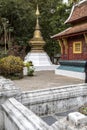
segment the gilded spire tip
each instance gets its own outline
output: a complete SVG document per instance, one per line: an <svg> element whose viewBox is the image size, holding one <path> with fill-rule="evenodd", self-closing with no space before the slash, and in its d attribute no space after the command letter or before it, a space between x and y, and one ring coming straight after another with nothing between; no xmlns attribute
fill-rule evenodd
<svg viewBox="0 0 87 130"><path fill-rule="evenodd" d="M37 6L36 15L39 16L40 14L38 6L38 3Z"/></svg>

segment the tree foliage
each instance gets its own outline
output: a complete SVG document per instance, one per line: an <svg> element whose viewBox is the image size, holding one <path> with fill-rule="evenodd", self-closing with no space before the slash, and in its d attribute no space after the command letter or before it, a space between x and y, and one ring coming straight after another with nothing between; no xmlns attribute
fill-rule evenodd
<svg viewBox="0 0 87 130"><path fill-rule="evenodd" d="M4 18L8 19L9 23L10 23L10 27L13 27L12 37L16 40L17 44L25 46L27 45L29 40L33 37L33 34L36 22L36 18L35 14L37 1L35 0L0 0L0 18ZM51 36L57 33L58 33L68 27L66 26L68 25L64 25L64 21L68 18L69 12L70 14L71 5L67 5L62 3L61 0L38 0L39 8L41 14L39 18L40 22L41 29L42 35L44 38L46 42L46 44L44 48L50 56L55 54L59 52L59 46L57 42L52 40L50 37ZM0 20L0 34L3 34L1 22ZM2 38L2 35L1 36Z"/></svg>
<svg viewBox="0 0 87 130"><path fill-rule="evenodd" d="M49 1L46 2L45 0L46 4L43 4L43 6L40 5L40 7L43 7L39 10L41 10L41 13L40 24L42 28L42 31L44 38L45 39L47 44L45 45L44 49L48 52L49 56L53 56L57 54L58 53L60 53L60 48L58 42L53 40L53 39L50 38L51 36L60 32L67 28L70 25L65 25L64 23L65 21L68 17L70 13L71 7L71 5L67 5L60 2L62 1L52 0L51 1L47 2Z"/></svg>
<svg viewBox="0 0 87 130"><path fill-rule="evenodd" d="M69 3L76 3L81 1L83 0L68 0Z"/></svg>

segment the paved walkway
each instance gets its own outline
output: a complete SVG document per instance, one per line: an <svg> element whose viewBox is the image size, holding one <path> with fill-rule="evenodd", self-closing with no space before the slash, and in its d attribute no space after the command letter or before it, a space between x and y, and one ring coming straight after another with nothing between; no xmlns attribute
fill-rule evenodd
<svg viewBox="0 0 87 130"><path fill-rule="evenodd" d="M67 85L76 84L84 83L84 80L82 80L74 78L67 77L65 76L55 75L54 71L37 71L39 72L35 72L34 76L26 76L22 79L18 80L14 80L14 81L17 87L18 86L20 88L22 89L20 90L26 91L31 90L42 89L55 87Z"/></svg>

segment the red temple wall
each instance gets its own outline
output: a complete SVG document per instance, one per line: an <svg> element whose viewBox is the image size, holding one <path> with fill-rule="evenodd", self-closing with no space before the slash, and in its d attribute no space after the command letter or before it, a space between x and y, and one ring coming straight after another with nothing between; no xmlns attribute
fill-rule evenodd
<svg viewBox="0 0 87 130"><path fill-rule="evenodd" d="M62 59L65 60L87 60L87 43L85 43L85 40L83 36L81 35L82 36L77 36L71 37L67 39L68 45L68 50L66 55L65 52L65 47L63 44L63 50ZM75 42L79 42L77 41L82 41L82 53L78 54L74 54L73 51L73 43Z"/></svg>

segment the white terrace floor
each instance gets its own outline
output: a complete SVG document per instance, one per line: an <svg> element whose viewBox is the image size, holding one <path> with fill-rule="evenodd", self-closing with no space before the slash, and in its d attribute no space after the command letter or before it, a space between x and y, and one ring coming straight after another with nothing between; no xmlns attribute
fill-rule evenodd
<svg viewBox="0 0 87 130"><path fill-rule="evenodd" d="M69 85L73 84L77 84L84 83L84 80L74 78L68 77L57 75L55 75L54 71L39 71L35 72L34 76L24 76L24 78L19 80L14 80L14 81L17 87L18 86L20 88L22 89L20 90L27 91L39 89L42 89L55 87Z"/></svg>

